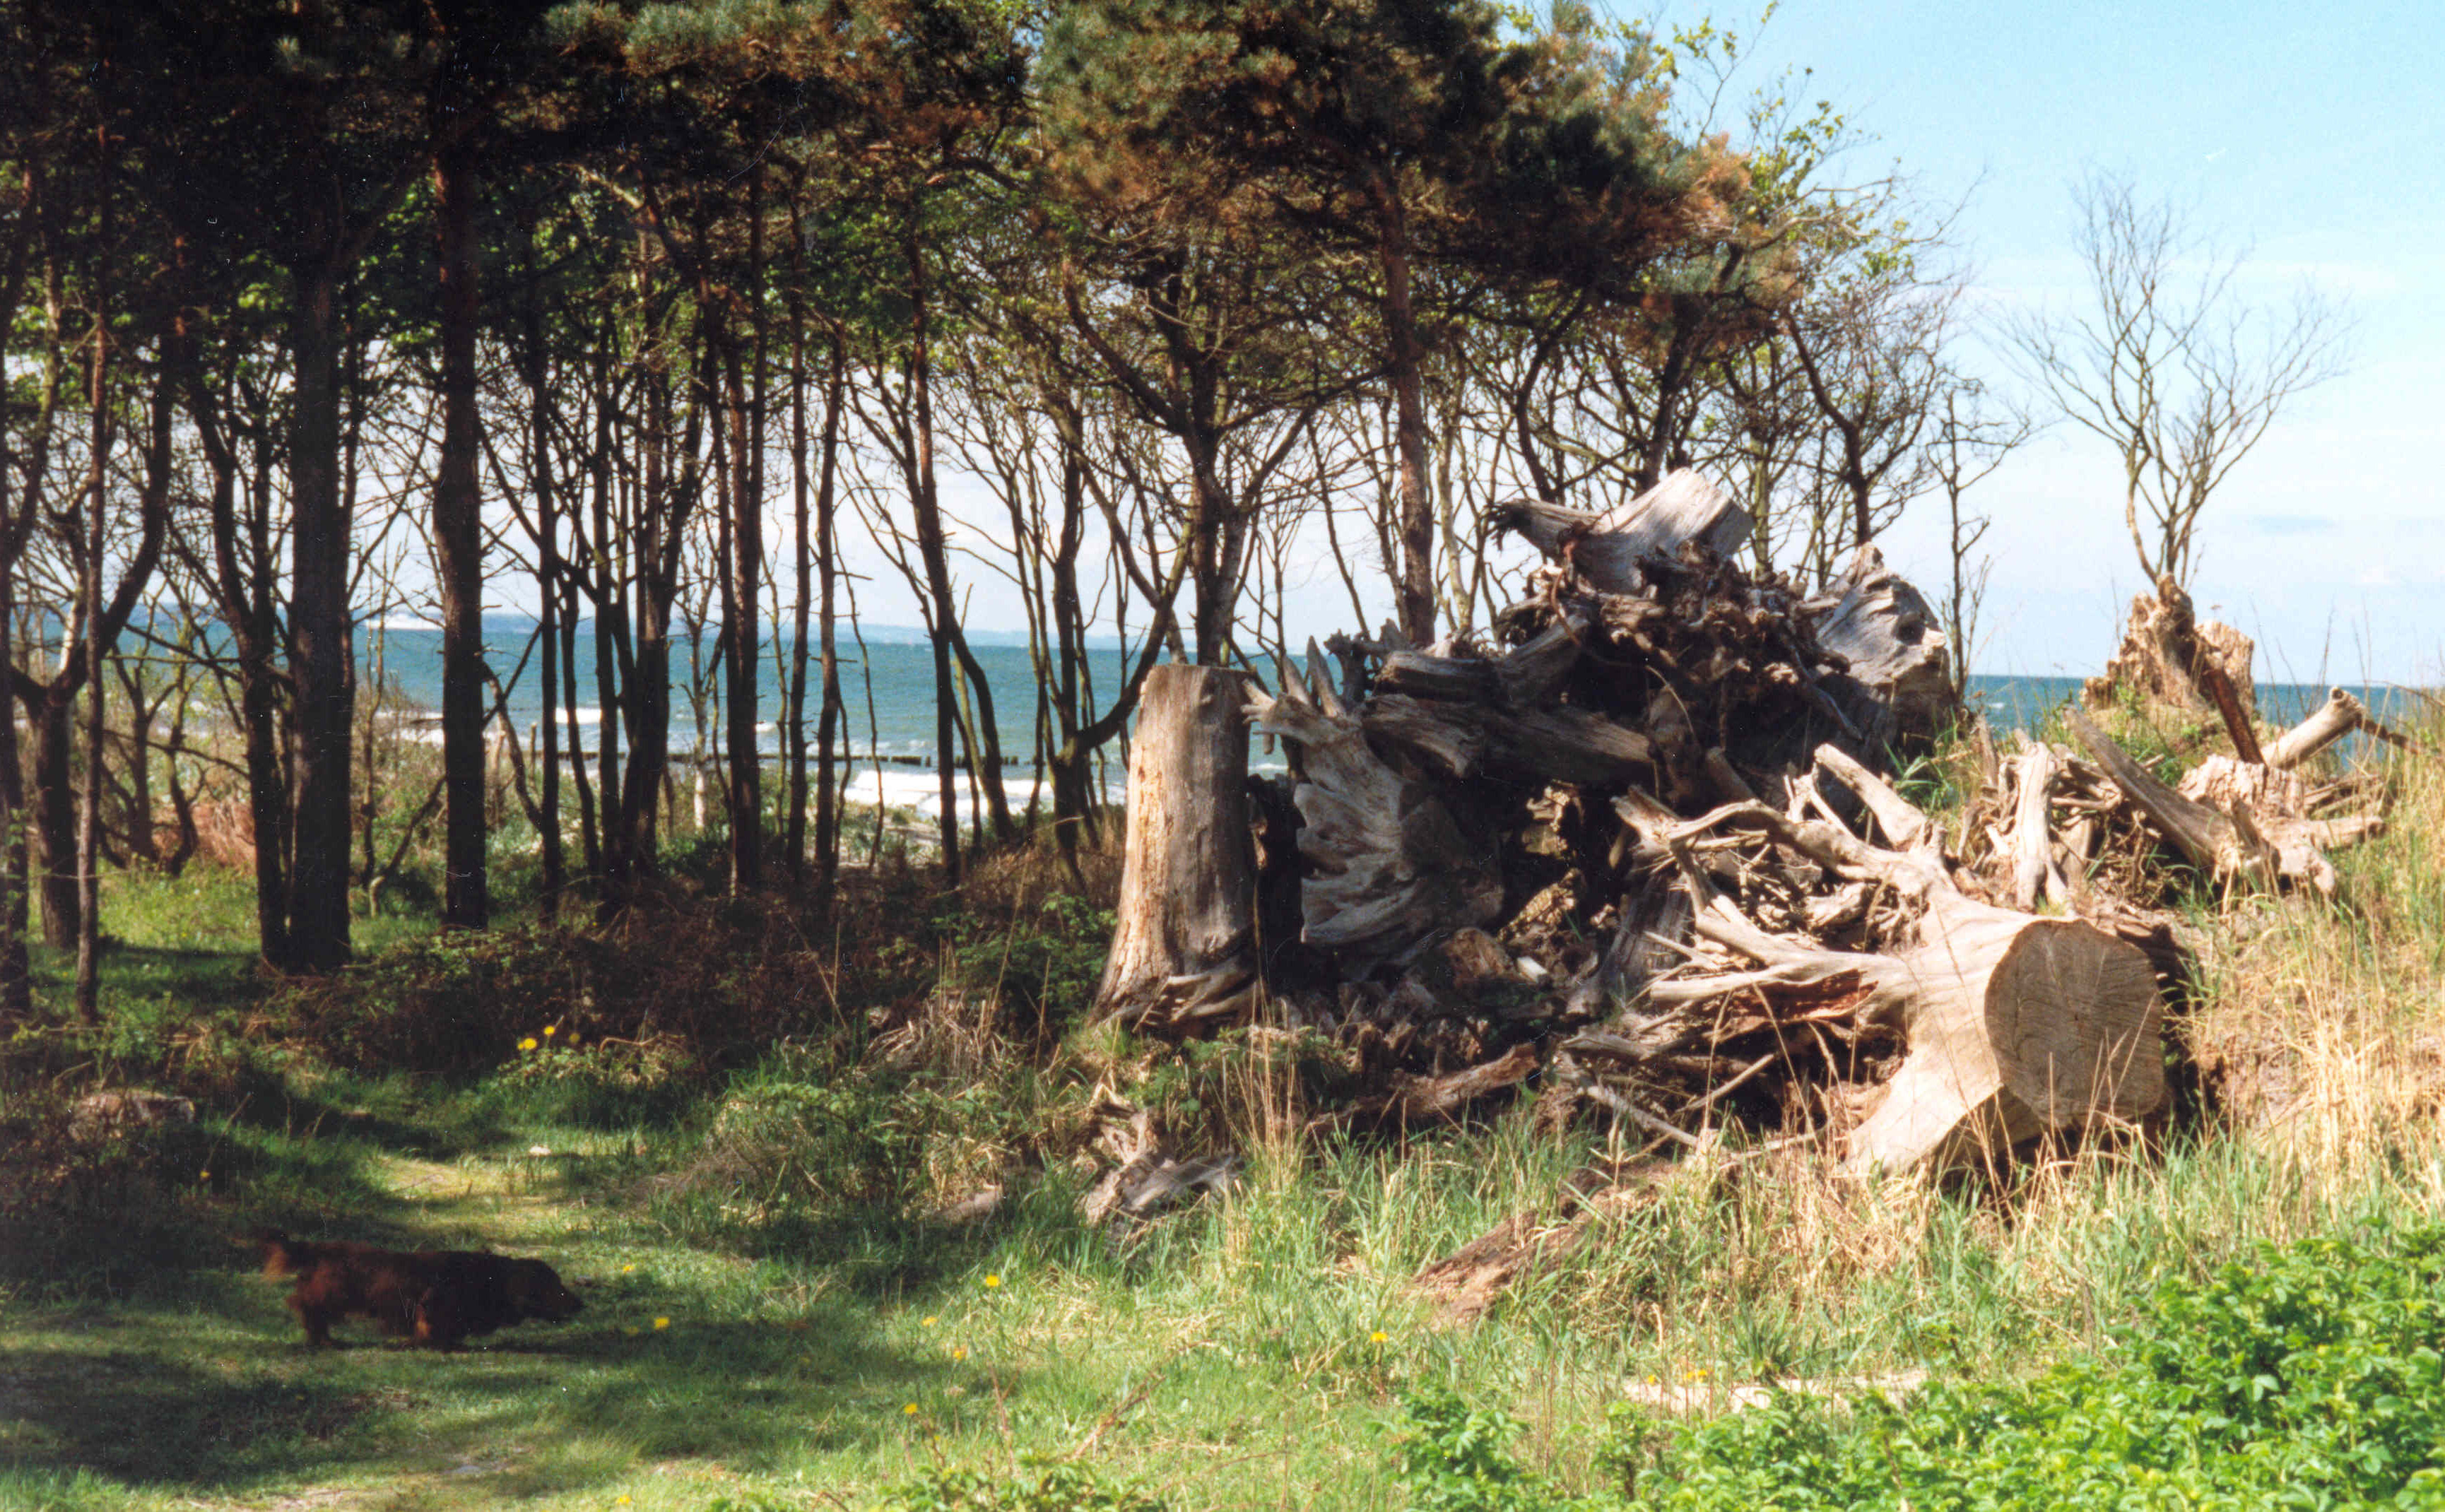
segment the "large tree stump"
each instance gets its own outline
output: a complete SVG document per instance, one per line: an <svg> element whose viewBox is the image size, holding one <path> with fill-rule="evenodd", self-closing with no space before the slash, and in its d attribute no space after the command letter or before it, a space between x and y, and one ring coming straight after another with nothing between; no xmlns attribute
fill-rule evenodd
<svg viewBox="0 0 2445 1512"><path fill-rule="evenodd" d="M1666 836L1674 849L1726 824L1757 829L1845 879L1880 884L1924 906L1910 946L1886 955L1840 951L1767 933L1709 891L1701 873L1683 859L1685 879L1704 900L1695 932L1761 963L1759 970L1659 982L1649 990L1653 1004L1688 1011L1732 995L1804 985L1838 987L1854 996L1859 1021L1899 1024L1908 1041L1904 1059L1847 1144L1853 1170L1948 1167L2006 1159L2012 1147L2036 1137L2132 1122L2157 1111L2165 1098L2159 999L2153 969L2140 950L2081 921L2046 918L1979 903L1958 890L1932 840L1905 852L1870 847L1837 823L1799 820L1759 804L1731 804ZM1841 762L1820 768L1840 778Z"/></svg>
<svg viewBox="0 0 2445 1512"><path fill-rule="evenodd" d="M1252 692L1249 710L1259 730L1292 742L1297 784L1293 797L1301 821L1297 848L1309 869L1300 886L1304 943L1331 954L1348 980L1357 980L1382 961L1401 962L1457 929L1488 923L1502 907L1502 885L1497 858L1484 842L1465 835L1428 782L1390 766L1371 749L1363 719L1334 693L1320 652L1312 646L1309 674L1282 664L1279 695ZM1453 761L1470 760L1464 731L1444 755Z"/></svg>
<svg viewBox="0 0 2445 1512"><path fill-rule="evenodd" d="M1128 779L1124 868L1114 938L1094 1011L1141 1033L1176 1034L1248 1018L1259 1000L1260 978L1255 919L1255 862L1247 811L1247 678L1235 670L1173 663L1150 671L1142 696Z"/></svg>
<svg viewBox="0 0 2445 1512"><path fill-rule="evenodd" d="M1916 590L1886 566L1880 551L1873 544L1860 546L1843 574L1830 585L1829 594L1805 606L1818 646L1843 659L1847 670L1824 680L1852 722L1872 741L1931 737L1957 719L1959 705L1950 667L1949 644L1933 611Z"/></svg>
<svg viewBox="0 0 2445 1512"><path fill-rule="evenodd" d="M2093 706L2105 707L2122 693L2135 695L2144 703L2164 703L2193 713L2216 711L2229 700L2235 711L2224 715L2229 724L2255 716L2252 669L2255 649L2248 635L2219 622L2197 620L2190 595L2169 575L2159 575L2154 593L2134 596L2123 641L2100 676L2086 681L2082 697Z"/></svg>

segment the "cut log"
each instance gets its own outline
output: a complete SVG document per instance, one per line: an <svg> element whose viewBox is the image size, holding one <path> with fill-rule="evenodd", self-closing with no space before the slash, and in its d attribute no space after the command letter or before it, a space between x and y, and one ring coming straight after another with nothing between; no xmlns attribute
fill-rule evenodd
<svg viewBox="0 0 2445 1512"><path fill-rule="evenodd" d="M1371 749L1362 720L1333 691L1319 652L1312 652L1312 672L1305 676L1286 663L1280 667L1281 692L1276 697L1253 690L1248 707L1258 730L1292 741L1296 781L1293 801L1300 816L1299 851L1311 868L1300 887L1303 941L1331 954L1353 980L1384 961L1399 961L1463 926L1484 924L1500 911L1503 889L1493 848L1468 840L1428 783L1393 770Z"/></svg>
<svg viewBox="0 0 2445 1512"><path fill-rule="evenodd" d="M1728 824L1758 829L1847 879L1877 881L1925 905L1913 947L1889 955L1844 952L1779 938L1758 928L1723 899L1711 898L1697 917L1698 934L1761 962L1761 970L1655 984L1653 1000L1693 1002L1773 985L1855 981L1860 1018L1899 1022L1908 1051L1876 1108L1849 1138L1847 1162L1854 1171L1950 1167L2005 1158L2011 1148L2035 1137L2133 1122L2157 1111L2165 1098L2158 994L2149 961L2137 949L2081 921L2044 918L1977 903L1960 893L1932 851L1906 853L1873 849L1829 822L1797 821L1763 805L1733 805L1682 827L1671 839L1676 848ZM1684 873L1704 887L1693 866Z"/></svg>
<svg viewBox="0 0 2445 1512"><path fill-rule="evenodd" d="M1829 595L1803 606L1818 647L1841 659L1847 669L1824 677L1826 690L1866 739L1877 742L1931 737L1956 720L1959 711L1947 641L1932 610L1913 588L1887 568L1879 551L1873 544L1861 546Z"/></svg>
<svg viewBox="0 0 2445 1512"><path fill-rule="evenodd" d="M1647 579L1639 561L1650 554L1671 557L1685 542L1698 541L1719 554L1730 556L1748 541L1753 524L1740 505L1690 468L1670 473L1653 488L1600 514L1537 502L1518 502L1502 507L1495 515L1495 528L1514 530L1529 539L1550 561L1570 566L1589 585L1604 592L1634 595L1644 590Z"/></svg>
<svg viewBox="0 0 2445 1512"><path fill-rule="evenodd" d="M1175 1034L1252 1017L1260 991L1254 917L1255 861L1245 797L1247 740L1245 675L1226 669L1165 663L1150 671L1144 687L1128 777L1123 873L1112 948L1096 996L1096 1013L1142 1033Z"/></svg>

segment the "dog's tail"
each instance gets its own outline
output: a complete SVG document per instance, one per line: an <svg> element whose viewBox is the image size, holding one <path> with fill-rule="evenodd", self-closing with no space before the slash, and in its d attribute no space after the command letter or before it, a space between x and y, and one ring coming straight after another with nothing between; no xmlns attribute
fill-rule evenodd
<svg viewBox="0 0 2445 1512"><path fill-rule="evenodd" d="M278 1279L298 1274L311 1266L316 1246L310 1243L292 1240L276 1229L257 1229L251 1234L248 1241L262 1253L264 1263L263 1273L267 1279Z"/></svg>

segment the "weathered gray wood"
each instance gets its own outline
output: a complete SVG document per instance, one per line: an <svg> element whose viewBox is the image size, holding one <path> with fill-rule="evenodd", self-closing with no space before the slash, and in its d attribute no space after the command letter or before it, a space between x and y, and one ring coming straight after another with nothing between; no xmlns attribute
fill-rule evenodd
<svg viewBox="0 0 2445 1512"><path fill-rule="evenodd" d="M1333 692L1319 652L1313 652L1310 675L1282 664L1278 695L1252 692L1248 707L1259 730L1294 742L1295 803L1301 819L1298 849L1311 868L1299 888L1305 943L1334 954L1349 978L1360 977L1377 961L1403 960L1461 926L1484 924L1499 911L1503 891L1492 848L1466 840L1429 782L1396 772L1373 753L1359 717Z"/></svg>
<svg viewBox="0 0 2445 1512"><path fill-rule="evenodd" d="M2123 640L2101 676L2087 681L2082 697L2100 708L2125 693L2146 702L2165 702L2193 712L2218 708L2218 700L2201 677L2203 669L2213 668L2209 681L2220 676L2245 721L2254 714L2252 666L2255 649L2249 638L2228 625L2196 619L2190 596L2170 575L2160 575L2153 592L2134 596Z"/></svg>
<svg viewBox="0 0 2445 1512"><path fill-rule="evenodd" d="M1145 684L1130 757L1125 823L1124 867L1112 948L1095 999L1095 1012L1148 1034L1178 1032L1204 1022L1241 1020L1253 1015L1260 991L1254 917L1255 863L1245 795L1247 740L1245 675L1226 669L1173 663L1154 667Z"/></svg>
<svg viewBox="0 0 2445 1512"><path fill-rule="evenodd" d="M1820 745L1814 754L1818 765L1857 794L1893 844L1903 849L1913 849L1933 836L1934 827L1925 812L1908 802L1892 786L1839 747L1829 743Z"/></svg>
<svg viewBox="0 0 2445 1512"><path fill-rule="evenodd" d="M2261 886L2272 886L2279 872L2277 853L2244 814L2224 812L2191 800L2149 774L2074 705L2063 710L2067 726L2126 799L2142 812L2151 826L2195 866L2218 878L2237 878Z"/></svg>
<svg viewBox="0 0 2445 1512"><path fill-rule="evenodd" d="M2265 749L2266 765L2280 770L2291 770L2349 734L2360 732L2402 750L2417 750L2417 743L2378 722L2358 698L2339 687L2331 689L2324 704Z"/></svg>
<svg viewBox="0 0 2445 1512"><path fill-rule="evenodd" d="M1933 849L1903 853L1869 847L1832 823L1794 820L1761 804L1735 804L1681 827L1670 839L1676 848L1726 825L1761 830L1846 879L1878 882L1924 904L1914 946L1893 955L1845 952L1769 935L1715 897L1697 914L1698 934L1759 961L1761 969L1655 984L1653 1001L1691 1003L1775 985L1855 980L1861 1021L1898 1022L1907 1036L1908 1052L1874 1111L1850 1136L1847 1161L1854 1170L1952 1166L2003 1156L2013 1146L2039 1135L2137 1120L2159 1109L2165 1096L2158 996L2152 968L2139 950L2081 921L2049 919L1977 903L1957 890ZM1706 886L1692 868L1684 868L1694 887Z"/></svg>
<svg viewBox="0 0 2445 1512"><path fill-rule="evenodd" d="M2024 911L2034 911L2044 899L2064 902L2068 888L2054 860L2048 799L2061 765L2053 749L2043 741L2027 741L2013 763L2017 787L2010 850L2012 863L2010 898L2014 905Z"/></svg>
<svg viewBox="0 0 2445 1512"><path fill-rule="evenodd" d="M1947 641L1934 613L1917 591L1887 567L1874 544L1861 546L1829 593L1802 607L1819 647L1842 659L1846 669L1824 676L1823 687L1867 739L1877 741L1931 736L1951 723L1959 715Z"/></svg>
<svg viewBox="0 0 2445 1512"><path fill-rule="evenodd" d="M1653 488L1598 514L1536 502L1507 504L1497 515L1498 527L1520 531L1551 561L1570 566L1589 585L1607 593L1636 594L1646 586L1638 559L1652 552L1671 556L1685 542L1698 541L1722 555L1731 555L1746 543L1753 526L1747 512L1693 469L1678 469Z"/></svg>
<svg viewBox="0 0 2445 1512"><path fill-rule="evenodd" d="M1615 785L1647 777L1655 756L1647 737L1588 711L1567 706L1509 712L1468 702L1383 694L1368 701L1361 720L1369 736L1419 756L1444 775L1465 780L1484 771L1521 778L1591 785Z"/></svg>

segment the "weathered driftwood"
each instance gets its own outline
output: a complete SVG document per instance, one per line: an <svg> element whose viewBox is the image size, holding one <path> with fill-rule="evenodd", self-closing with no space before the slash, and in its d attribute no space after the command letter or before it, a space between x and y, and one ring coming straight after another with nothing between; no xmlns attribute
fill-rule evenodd
<svg viewBox="0 0 2445 1512"><path fill-rule="evenodd" d="M1248 1017L1261 993L1254 919L1255 863L1245 796L1247 748L1244 674L1220 668L1166 663L1151 670L1145 685L1130 758L1126 813L1124 867L1113 942L1094 1011L1145 1033L1172 1033Z"/></svg>
<svg viewBox="0 0 2445 1512"><path fill-rule="evenodd" d="M2067 902L2069 887L2054 857L2054 840L2050 823L2049 799L2061 764L2053 749L2042 741L2027 741L2012 763L2017 787L2013 825L2010 834L2011 877L2010 899L2014 906L2025 912L2034 911L2044 901Z"/></svg>
<svg viewBox="0 0 2445 1512"><path fill-rule="evenodd" d="M1656 756L1647 737L1589 711L1568 706L1511 711L1446 699L1414 699L1400 695L1380 695L1366 703L1361 720L1367 735L1423 756L1444 775L1465 780L1486 773L1517 778L1588 784L1617 784L1646 776Z"/></svg>
<svg viewBox="0 0 2445 1512"><path fill-rule="evenodd" d="M1472 1103L1493 1092L1519 1085L1538 1071L1541 1059L1534 1044L1517 1044L1491 1061L1438 1075L1396 1075L1387 1095L1363 1100L1352 1113L1352 1122L1362 1126L1419 1129L1452 1121Z"/></svg>
<svg viewBox="0 0 2445 1512"><path fill-rule="evenodd" d="M1496 528L1517 530L1550 560L1569 565L1588 585L1605 592L1635 595L1645 590L1648 580L1640 559L1652 555L1672 556L1685 542L1699 542L1719 554L1731 555L1746 542L1753 525L1745 510L1692 469L1673 471L1652 489L1599 514L1528 500L1504 506L1495 514Z"/></svg>
<svg viewBox="0 0 2445 1512"><path fill-rule="evenodd" d="M2246 721L2254 713L2252 669L2254 647L2249 638L2228 625L2197 621L2190 596L2170 575L2160 575L2152 594L2135 595L2122 643L2100 676L2086 681L2083 698L2094 706L2106 706L2126 692L2145 702L2164 702L2191 711L2216 709L2220 701L2209 685L2220 680Z"/></svg>
<svg viewBox="0 0 2445 1512"><path fill-rule="evenodd" d="M1362 718L1333 691L1320 651L1313 650L1308 675L1283 663L1278 696L1253 689L1247 707L1258 730L1291 741L1295 777L1294 803L1300 816L1299 851L1310 867L1299 891L1305 943L1332 954L1353 980L1383 961L1400 961L1462 926L1487 923L1501 908L1503 886L1491 848L1467 839L1429 782L1389 767L1371 748Z"/></svg>
<svg viewBox="0 0 2445 1512"><path fill-rule="evenodd" d="M1411 1282L1446 1316L1459 1322L1480 1317L1511 1286L1559 1265L1592 1240L1600 1241L1614 1225L1653 1203L1670 1163L1653 1158L1630 1162L1608 1172L1577 1172L1566 1186L1559 1213L1521 1212L1509 1217L1484 1235L1417 1272Z"/></svg>
<svg viewBox="0 0 2445 1512"><path fill-rule="evenodd" d="M1947 641L1932 610L1915 589L1886 567L1878 549L1863 544L1829 594L1805 606L1817 645L1841 659L1846 669L1826 678L1831 695L1871 742L1933 735L1958 717L1958 705Z"/></svg>
<svg viewBox="0 0 2445 1512"><path fill-rule="evenodd" d="M2416 743L2377 721L2359 699L2341 688L2331 688L2326 701L2301 722L2267 747L2264 765L2279 770L2291 770L2352 733L2361 733L2403 750L2417 750Z"/></svg>
<svg viewBox="0 0 2445 1512"><path fill-rule="evenodd" d="M2279 859L2274 849L2258 831L2245 811L2227 812L2192 800L2156 778L2092 722L2078 707L2064 708L2066 725L2117 788L2146 818L2151 827L2194 866L2219 879L2236 879L2261 886L2272 886L2279 874Z"/></svg>
<svg viewBox="0 0 2445 1512"><path fill-rule="evenodd" d="M2132 1122L2156 1111L2165 1096L2157 988L2148 961L2138 950L2082 921L2043 918L1973 901L1957 888L1932 847L1906 853L1870 847L1832 821L1797 821L1764 805L1732 805L1680 828L1671 838L1677 848L1728 826L1756 830L1847 880L1876 882L1923 905L1913 946L1888 955L1838 951L1768 934L1719 897L1709 898L1695 919L1698 935L1759 962L1759 969L1657 983L1649 994L1657 1003L1697 1003L1735 993L1799 984L1847 986L1860 1019L1898 1022L1907 1037L1907 1055L1849 1142L1848 1163L1856 1170L1950 1166L2003 1157L2013 1146L2041 1135Z"/></svg>

